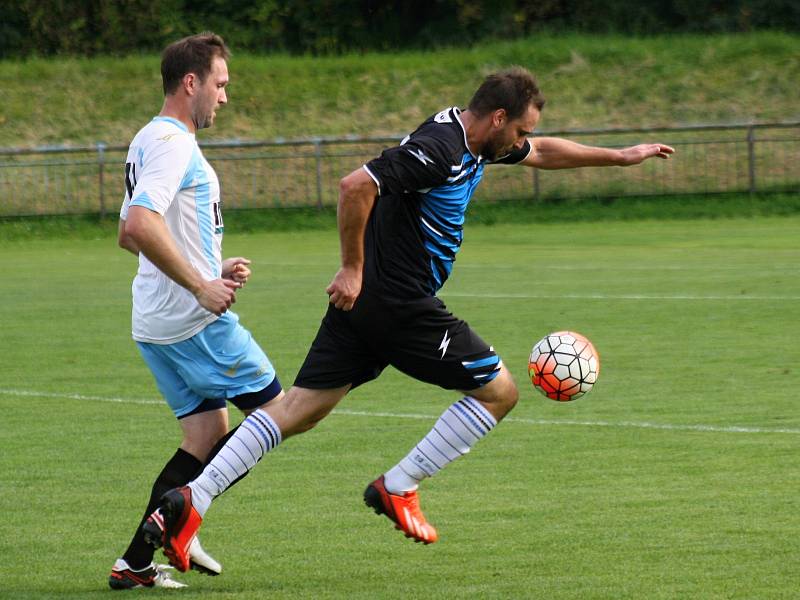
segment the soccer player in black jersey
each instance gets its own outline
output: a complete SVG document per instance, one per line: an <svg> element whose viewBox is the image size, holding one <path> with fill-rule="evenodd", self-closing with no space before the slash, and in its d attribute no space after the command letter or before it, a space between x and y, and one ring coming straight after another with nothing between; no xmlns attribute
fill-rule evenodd
<svg viewBox="0 0 800 600"><path fill-rule="evenodd" d="M377 377L388 364L414 378L460 392L461 398L445 410L432 429L400 462L367 486L364 496L367 505L390 518L409 537L426 544L437 541L438 534L419 509L417 485L466 452L515 406L518 398L517 386L495 351L464 322L451 313L435 295L448 278L461 243L466 207L488 164L514 164L543 169L634 165L653 157L667 158L675 150L663 144L643 144L621 149L590 147L557 138L531 137L545 102L531 73L519 66L488 76L465 109L447 108L431 117L402 141L341 180L338 218L341 246L341 266L327 289L331 303L293 387L282 398L251 414L197 480L166 495L161 509L167 516L168 538L188 541L212 500L286 437L308 430L327 415L349 390Z"/></svg>

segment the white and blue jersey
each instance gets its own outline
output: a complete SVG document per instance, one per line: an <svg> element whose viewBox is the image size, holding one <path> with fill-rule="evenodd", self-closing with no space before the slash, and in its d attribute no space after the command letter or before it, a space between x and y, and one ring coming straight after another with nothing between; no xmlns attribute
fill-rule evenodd
<svg viewBox="0 0 800 600"><path fill-rule="evenodd" d="M252 408L277 395L281 390L272 364L247 330L240 325L237 315L229 311L218 317L201 306L193 295L162 272L143 253L139 253L139 267L133 282L132 334L162 393L176 416L180 418L196 411L223 408L229 399L241 408ZM125 164L126 194L120 213L120 219L127 219L129 207L142 206L161 215L177 248L190 264L208 281L221 277L222 258L221 251L223 228L220 204L220 187L216 173L203 156L194 136L182 122L159 115L139 131L131 143ZM259 397L248 397L265 390Z"/></svg>
<svg viewBox="0 0 800 600"><path fill-rule="evenodd" d="M364 168L379 187L379 196L367 226L365 237L364 289L396 298L414 298L435 295L448 278L462 242L466 209L489 161L469 148L458 108L448 108L429 118L397 146L386 150L379 157L368 162ZM525 159L532 149L527 141L522 148L491 163L515 164Z"/></svg>
<svg viewBox="0 0 800 600"><path fill-rule="evenodd" d="M125 165L126 191L120 214L121 219L127 219L129 206L142 206L162 215L176 245L185 258L207 280L219 279L221 272L221 248L223 228L220 206L220 187L216 173L203 156L193 134L179 120L158 116L138 132L130 146ZM132 336L136 341L159 344L170 344L184 340L199 332L218 317L200 305L192 294L159 270L144 254L140 252L138 272L133 282Z"/></svg>

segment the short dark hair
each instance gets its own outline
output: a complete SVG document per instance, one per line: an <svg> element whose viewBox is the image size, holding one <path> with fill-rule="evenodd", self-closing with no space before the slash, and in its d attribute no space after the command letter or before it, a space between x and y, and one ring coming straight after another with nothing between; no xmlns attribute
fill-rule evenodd
<svg viewBox="0 0 800 600"><path fill-rule="evenodd" d="M509 119L514 119L523 115L529 105L533 104L540 112L546 102L533 75L525 68L518 66L513 67L488 75L475 93L469 104L468 109L480 117L498 109L505 109Z"/></svg>
<svg viewBox="0 0 800 600"><path fill-rule="evenodd" d="M229 58L230 52L221 37L211 32L204 32L199 34L186 37L170 44L162 53L161 70L163 88L165 96L176 92L184 76L188 73L193 73L197 75L202 83L210 72L214 57L220 57L225 60Z"/></svg>

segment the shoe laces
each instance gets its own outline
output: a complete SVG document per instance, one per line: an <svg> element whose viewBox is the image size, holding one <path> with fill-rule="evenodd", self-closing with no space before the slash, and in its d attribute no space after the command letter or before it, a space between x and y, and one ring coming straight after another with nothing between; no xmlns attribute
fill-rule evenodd
<svg viewBox="0 0 800 600"><path fill-rule="evenodd" d="M159 564L154 564L155 573L154 578L154 583L156 587L186 587L186 585L172 578L172 573L175 569L171 565Z"/></svg>
<svg viewBox="0 0 800 600"><path fill-rule="evenodd" d="M403 496L409 507L417 509L419 508L419 497L416 491L411 490L405 493Z"/></svg>
<svg viewBox="0 0 800 600"><path fill-rule="evenodd" d="M418 518L422 517L422 521L425 521L421 511L419 503L419 497L416 491L410 491L405 493L402 497L407 508L411 514Z"/></svg>

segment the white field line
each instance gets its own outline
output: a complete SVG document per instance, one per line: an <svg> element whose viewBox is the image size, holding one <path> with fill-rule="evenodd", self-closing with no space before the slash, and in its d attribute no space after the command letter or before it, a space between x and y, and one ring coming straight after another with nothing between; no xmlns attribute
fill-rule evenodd
<svg viewBox="0 0 800 600"><path fill-rule="evenodd" d="M37 397L89 401L94 401L112 403L150 405L165 405L164 400L150 399L142 399L122 398L76 394L41 392L25 390L5 389L0 389L0 395L28 397Z"/></svg>
<svg viewBox="0 0 800 600"><path fill-rule="evenodd" d="M723 433L771 433L800 434L800 428L769 428L730 426L718 426L695 424L687 424L683 425L625 421L618 422L600 421L558 420L532 419L512 417L507 417L502 421L544 426L571 426L652 429L661 430L714 432ZM382 417L435 420L437 416L414 414L369 412L365 411L353 411L345 409L336 409L333 413L355 416Z"/></svg>
<svg viewBox="0 0 800 600"><path fill-rule="evenodd" d="M720 426L697 424L673 424L627 421L614 422L610 421L554 420L507 417L504 422L541 426L567 426L648 429L674 431L691 431L721 433L774 434L800 435L800 428L775 428L732 426ZM0 395L26 397L37 397L128 404L153 405L165 405L164 401L155 399L135 399L73 394L30 391L26 390L0 389ZM337 408L332 413L336 415L362 417L407 419L435 421L439 416L413 413L403 413L360 411Z"/></svg>
<svg viewBox="0 0 800 600"><path fill-rule="evenodd" d="M538 263L512 264L498 264L463 262L454 268L462 269L499 270L511 270L518 271L523 269L534 271L584 271L597 272L604 271L617 272L640 271L655 273L662 271L705 271L712 273L723 271L742 272L742 265L715 265L711 267L707 265L643 265L621 264L542 264ZM759 267L759 273L770 272L781 272L796 273L800 271L796 265L787 263L788 264L776 264L766 267Z"/></svg>
<svg viewBox="0 0 800 600"><path fill-rule="evenodd" d="M669 295L647 294L579 294L513 293L472 293L446 292L439 295L443 298L448 297L502 299L567 299L590 300L644 300L709 301L800 301L800 296L756 295L687 295L679 294Z"/></svg>
<svg viewBox="0 0 800 600"><path fill-rule="evenodd" d="M714 265L713 268L706 265L642 265L620 264L607 265L587 264L514 264L476 263L463 260L454 267L460 270L509 270L518 271L523 269L528 270L557 271L588 271L592 272L605 271L623 272L634 271L656 272L661 271L707 271L711 273L723 271L741 272L742 267L738 265ZM338 263L327 261L306 262L298 261L258 261L258 266L283 267L329 268L334 270L338 269ZM785 272L797 274L800 270L795 264L777 264L765 267L759 267L759 272Z"/></svg>

